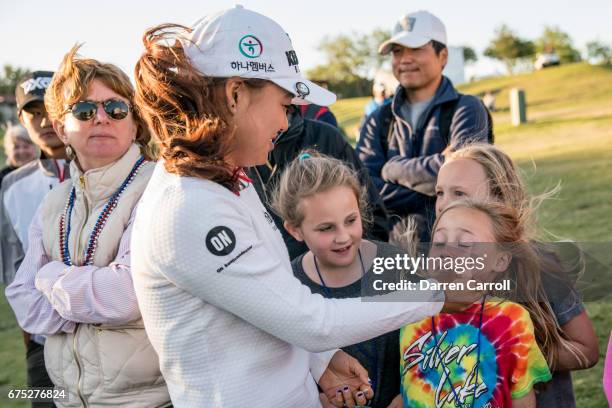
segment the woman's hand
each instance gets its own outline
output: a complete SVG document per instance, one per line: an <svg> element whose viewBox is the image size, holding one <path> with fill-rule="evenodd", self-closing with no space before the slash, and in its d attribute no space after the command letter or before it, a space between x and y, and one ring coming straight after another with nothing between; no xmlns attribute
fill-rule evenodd
<svg viewBox="0 0 612 408"><path fill-rule="evenodd" d="M373 397L373 391L369 384L368 374L365 368L354 358L342 351L338 351L334 355L319 381L319 385L332 405L336 407L341 407L346 406L350 408L356 405L365 405L369 399Z"/></svg>

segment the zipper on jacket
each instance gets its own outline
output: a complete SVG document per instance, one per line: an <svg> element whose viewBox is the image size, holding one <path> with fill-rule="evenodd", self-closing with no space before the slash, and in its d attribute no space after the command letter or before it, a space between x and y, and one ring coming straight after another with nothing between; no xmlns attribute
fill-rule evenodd
<svg viewBox="0 0 612 408"><path fill-rule="evenodd" d="M415 133L412 126L399 114L396 114L395 109L395 97L391 105L391 110L392 118L398 121L402 124L407 128L409 132L408 139L412 142L414 142L414 135ZM389 126L388 136L387 134L388 145L390 146L391 138L390 136L394 133L393 127L394 123L393 124L394 120L392 120ZM400 155L405 156L406 152L400 140L397 147ZM401 112L401 105L399 108Z"/></svg>
<svg viewBox="0 0 612 408"><path fill-rule="evenodd" d="M75 331L73 337L73 354L78 369L77 388L77 394L81 402L83 407L87 407L87 404L82 394L81 390L82 372L82 368L80 359L77 350L77 339L78 331L81 326L77 323Z"/></svg>

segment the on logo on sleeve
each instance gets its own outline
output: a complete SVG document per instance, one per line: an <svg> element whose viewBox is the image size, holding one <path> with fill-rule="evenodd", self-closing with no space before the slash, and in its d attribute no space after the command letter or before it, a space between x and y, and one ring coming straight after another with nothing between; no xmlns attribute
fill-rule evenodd
<svg viewBox="0 0 612 408"><path fill-rule="evenodd" d="M231 229L225 226L216 226L209 231L206 237L206 247L213 255L220 256L225 256L230 254L236 248L236 239L235 235Z"/></svg>

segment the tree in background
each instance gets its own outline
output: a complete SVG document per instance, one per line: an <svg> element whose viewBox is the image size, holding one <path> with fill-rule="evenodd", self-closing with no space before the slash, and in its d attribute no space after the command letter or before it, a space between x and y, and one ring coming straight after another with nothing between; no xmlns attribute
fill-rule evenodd
<svg viewBox="0 0 612 408"><path fill-rule="evenodd" d="M371 91L371 81L367 78L372 76L373 72L383 64L388 58L378 54L378 46L391 36L387 30L377 29L367 35L354 32L350 34L341 34L334 37L325 36L317 48L324 54L325 63L318 65L307 71L307 76L314 80L323 80L329 82L329 88L343 97L369 95Z"/></svg>
<svg viewBox="0 0 612 408"><path fill-rule="evenodd" d="M7 99L10 101L15 93L15 89L18 84L20 79L30 71L27 69L17 67L7 64L2 69L0 73L0 104L3 104L0 108L0 123L3 123L7 121L14 120L14 108L10 105L5 105ZM4 131L0 129L0 135L3 136ZM0 157L0 162L3 162L2 157Z"/></svg>
<svg viewBox="0 0 612 408"><path fill-rule="evenodd" d="M592 59L598 60L605 64L612 64L612 49L607 45L601 42L597 41L591 41L586 44L587 52L588 57Z"/></svg>
<svg viewBox="0 0 612 408"><path fill-rule="evenodd" d="M475 63L478 59L477 55L474 49L468 46L462 46L463 52L463 56L465 64Z"/></svg>
<svg viewBox="0 0 612 408"><path fill-rule="evenodd" d="M18 81L25 75L31 71L26 68L14 67L9 64L5 64L2 70L2 73L0 77L0 95L14 94L16 86L18 85Z"/></svg>
<svg viewBox="0 0 612 408"><path fill-rule="evenodd" d="M556 53L559 57L560 63L566 63L581 61L581 56L579 51L573 47L572 41L569 35L561 30L559 27L545 26L543 33L540 38L536 42L536 51L539 53Z"/></svg>
<svg viewBox="0 0 612 408"><path fill-rule="evenodd" d="M535 56L535 46L533 42L519 38L506 24L496 29L495 36L483 54L488 57L500 60L505 64L509 74L512 74L518 61L522 59Z"/></svg>

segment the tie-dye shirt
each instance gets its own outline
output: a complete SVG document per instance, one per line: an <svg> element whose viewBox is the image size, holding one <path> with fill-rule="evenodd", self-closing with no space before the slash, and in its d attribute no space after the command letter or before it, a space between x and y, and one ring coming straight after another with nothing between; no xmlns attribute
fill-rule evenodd
<svg viewBox="0 0 612 408"><path fill-rule="evenodd" d="M535 383L549 381L551 374L543 355L535 342L532 322L527 311L515 302L486 301L480 324L482 302L476 303L461 313L443 314L403 327L400 333L401 372L402 376L401 391L406 408L455 407L455 398L459 398L459 406L465 407L492 408L512 406L511 400L522 397L529 393ZM481 361L477 369L476 361ZM450 382L456 391L451 390Z"/></svg>

